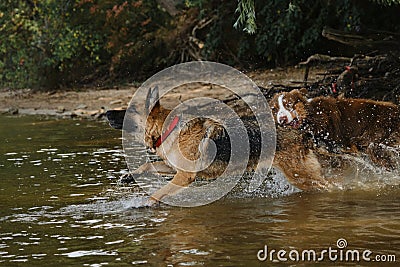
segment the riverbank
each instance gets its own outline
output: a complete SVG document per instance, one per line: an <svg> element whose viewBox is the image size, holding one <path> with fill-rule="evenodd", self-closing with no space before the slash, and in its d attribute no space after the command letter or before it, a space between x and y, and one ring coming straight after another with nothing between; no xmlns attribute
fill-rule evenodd
<svg viewBox="0 0 400 267"><path fill-rule="evenodd" d="M33 115L52 116L68 118L73 118L98 119L102 118L105 112L110 109L121 109L126 108L137 88L136 86L125 85L125 86L110 88L90 88L49 91L45 92L26 89L4 89L0 90L0 113L16 115ZM262 70L246 73L256 84L267 89L277 85L292 85L302 81L304 74L304 70L293 67L282 69L274 69ZM221 96L222 91L215 87L203 86L199 87L188 85L186 90L172 93L163 98L163 103L173 102L178 100L182 101L198 95L212 97ZM314 70L310 72L309 81L317 80L319 74L322 70ZM229 98L225 91L223 98Z"/></svg>

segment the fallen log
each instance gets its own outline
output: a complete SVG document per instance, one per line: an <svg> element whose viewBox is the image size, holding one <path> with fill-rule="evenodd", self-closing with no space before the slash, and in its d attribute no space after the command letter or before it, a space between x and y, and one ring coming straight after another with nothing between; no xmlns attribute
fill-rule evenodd
<svg viewBox="0 0 400 267"><path fill-rule="evenodd" d="M327 27L325 27L322 32L322 36L328 39L350 46L357 48L372 49L372 50L387 51L398 50L400 46L400 34L391 32L384 32L374 31L373 33L366 31L367 33L363 35L357 34L341 31Z"/></svg>
<svg viewBox="0 0 400 267"><path fill-rule="evenodd" d="M326 95L330 95L346 97L369 98L380 100L392 101L396 103L400 103L400 57L392 52L387 54L381 54L373 56L360 55L356 55L352 58L334 57L319 54L311 56L304 62L299 63L299 66L305 67L304 82L304 86L309 89L311 96ZM317 73L323 77L310 85L307 81L309 71L312 66L317 66L328 71Z"/></svg>

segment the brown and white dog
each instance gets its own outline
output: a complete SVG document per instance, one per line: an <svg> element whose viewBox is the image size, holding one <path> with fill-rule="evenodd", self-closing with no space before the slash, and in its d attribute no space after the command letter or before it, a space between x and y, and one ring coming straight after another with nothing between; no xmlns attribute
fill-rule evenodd
<svg viewBox="0 0 400 267"><path fill-rule="evenodd" d="M400 144L400 110L398 105L392 103L365 99L337 98L321 96L311 99L306 98L305 91L297 90L293 90L289 92L278 93L269 101L277 124L287 126L302 131L306 134L311 135L317 144L325 144L329 151L333 151L342 150L355 152L359 151L368 153L368 148L377 144L383 144L386 146L391 146Z"/></svg>

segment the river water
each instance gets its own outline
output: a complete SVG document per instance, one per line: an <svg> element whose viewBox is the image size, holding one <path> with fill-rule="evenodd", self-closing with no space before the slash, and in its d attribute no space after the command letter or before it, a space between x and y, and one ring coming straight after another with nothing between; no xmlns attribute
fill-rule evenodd
<svg viewBox="0 0 400 267"><path fill-rule="evenodd" d="M313 266L319 261L319 265L393 266L400 261L400 194L399 177L394 176L391 183L383 177L384 183L319 193L304 193L288 188L283 180L274 184L281 188L274 193L264 192L253 195L234 193L209 205L193 208L181 208L164 205L153 208L136 208L145 197L137 188L117 185L118 177L127 172L120 137L120 132L109 128L105 122L97 122L0 116L0 231L0 266L245 266ZM274 191L273 183L266 188ZM144 151L138 146L138 155Z"/></svg>

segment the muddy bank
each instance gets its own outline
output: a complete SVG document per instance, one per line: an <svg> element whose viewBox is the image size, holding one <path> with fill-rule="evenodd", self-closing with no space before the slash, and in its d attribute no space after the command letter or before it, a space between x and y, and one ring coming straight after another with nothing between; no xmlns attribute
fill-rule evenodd
<svg viewBox="0 0 400 267"><path fill-rule="evenodd" d="M400 104L400 90L398 77L400 73L400 57L390 54L380 54L372 56L356 55L352 58L340 57L334 57L316 54L310 57L304 62L292 67L260 70L244 73L249 77L260 87L267 98L277 91L305 87L309 90L309 97L324 95L359 98L368 98L393 102ZM0 113L15 114L38 115L79 118L97 119L102 118L106 111L110 109L121 109L126 108L138 87L133 85L127 85L110 88L92 88L86 89L43 92L26 89L22 90L0 89ZM232 92L213 86L201 84L187 84L169 92L162 99L163 105L175 105L190 98L201 97L209 97L224 100L232 97Z"/></svg>
<svg viewBox="0 0 400 267"><path fill-rule="evenodd" d="M126 108L137 88L137 86L128 86L109 88L96 88L45 92L35 91L28 89L17 90L9 89L4 89L0 91L0 112L4 114L38 115L64 117L67 118L76 118L97 119L102 118L106 110L111 109L119 109ZM262 70L246 73L256 84L265 88L271 88L277 85L290 85L301 84L304 76L304 70L293 67L283 69L274 69ZM207 85L197 86L189 85L184 88L170 93L163 98L163 103L168 105L179 101L183 101L189 98L200 96L214 97L222 99L231 97L227 92L215 87ZM315 69L310 72L308 81L317 81L323 71Z"/></svg>
<svg viewBox="0 0 400 267"><path fill-rule="evenodd" d="M132 87L126 87L119 89L93 89L46 92L33 91L29 89L17 90L4 90L0 92L0 111L3 113L29 115L39 115L65 117L80 117L97 119L101 117L107 109L115 108L119 108L127 105L131 98L136 88Z"/></svg>

